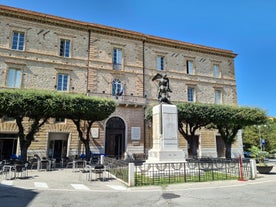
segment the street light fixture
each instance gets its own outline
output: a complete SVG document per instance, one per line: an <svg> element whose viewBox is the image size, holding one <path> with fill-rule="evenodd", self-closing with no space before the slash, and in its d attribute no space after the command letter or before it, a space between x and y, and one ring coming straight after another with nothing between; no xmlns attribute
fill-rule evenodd
<svg viewBox="0 0 276 207"><path fill-rule="evenodd" d="M261 134L261 130L260 132L261 127L262 126L258 125L258 129L260 142L260 146L261 152L263 150L263 146ZM266 125L263 125L263 127L266 127Z"/></svg>

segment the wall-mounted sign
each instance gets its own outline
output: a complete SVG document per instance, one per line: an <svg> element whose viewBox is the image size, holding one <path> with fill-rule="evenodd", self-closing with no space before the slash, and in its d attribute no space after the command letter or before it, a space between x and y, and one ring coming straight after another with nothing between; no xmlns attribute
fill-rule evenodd
<svg viewBox="0 0 276 207"><path fill-rule="evenodd" d="M91 128L91 132L92 138L99 138L99 128Z"/></svg>
<svg viewBox="0 0 276 207"><path fill-rule="evenodd" d="M140 140L141 139L141 135L140 134L141 128L139 127L131 127L131 139L134 140Z"/></svg>

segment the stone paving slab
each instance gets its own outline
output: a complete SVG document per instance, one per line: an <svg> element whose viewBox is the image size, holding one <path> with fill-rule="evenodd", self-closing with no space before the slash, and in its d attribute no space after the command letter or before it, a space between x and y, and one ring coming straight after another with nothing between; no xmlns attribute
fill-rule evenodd
<svg viewBox="0 0 276 207"><path fill-rule="evenodd" d="M104 190L124 190L128 188L122 183L115 179L110 176L103 180L95 180L91 181L87 180L87 176L83 173L72 171L72 169L58 169L51 171L45 171L29 170L28 175L24 178L19 178L8 180L0 179L0 186L10 186L27 189L44 190L95 190L99 191Z"/></svg>

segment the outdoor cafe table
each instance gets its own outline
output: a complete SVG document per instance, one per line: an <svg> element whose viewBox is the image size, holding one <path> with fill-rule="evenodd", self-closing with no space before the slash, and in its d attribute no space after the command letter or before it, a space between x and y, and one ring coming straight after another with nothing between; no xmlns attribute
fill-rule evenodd
<svg viewBox="0 0 276 207"><path fill-rule="evenodd" d="M5 177L6 180L9 175L9 179L14 179L18 177L22 177L24 172L26 177L28 174L27 169L27 165L23 163L16 163L14 164L5 164L2 168L2 176L6 176Z"/></svg>

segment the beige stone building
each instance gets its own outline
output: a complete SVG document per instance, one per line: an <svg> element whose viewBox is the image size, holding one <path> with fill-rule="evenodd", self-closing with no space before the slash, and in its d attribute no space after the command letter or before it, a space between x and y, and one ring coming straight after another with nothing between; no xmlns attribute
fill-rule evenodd
<svg viewBox="0 0 276 207"><path fill-rule="evenodd" d="M116 110L108 119L94 124L91 133L91 151L121 158L127 153L146 153L152 146L150 123L144 121L145 108L151 104L157 103L157 84L151 80L157 73L165 74L169 77L172 91L171 96L172 102L195 102L225 104L237 104L236 85L234 67L234 59L236 55L232 51L193 44L111 27L68 19L10 7L0 6L0 88L21 88L25 89L34 88L53 90L70 93L82 93L95 96L112 98L118 102L118 106ZM30 156L36 153L42 156L51 156L57 158L81 154L83 150L74 126L69 120L50 119L48 124L38 133L29 149ZM12 154L20 154L19 143L16 135L17 127L12 119L5 117L0 122L0 160L6 158ZM223 156L223 148L220 136L213 131L201 130L198 135L198 156L207 156L218 157ZM240 137L233 147L233 156L242 152L241 140ZM185 139L179 135L179 145L188 153L187 145Z"/></svg>

